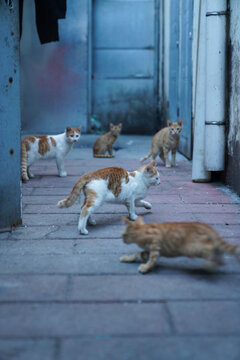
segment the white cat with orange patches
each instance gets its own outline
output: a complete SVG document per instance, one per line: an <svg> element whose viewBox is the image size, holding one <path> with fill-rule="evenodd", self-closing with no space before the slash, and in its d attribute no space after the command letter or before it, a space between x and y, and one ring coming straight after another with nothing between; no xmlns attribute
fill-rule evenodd
<svg viewBox="0 0 240 360"><path fill-rule="evenodd" d="M160 181L159 173L155 167L155 161L152 161L149 165L144 166L133 172L129 172L124 169L117 167L109 167L85 174L78 179L71 192L67 198L58 202L57 206L60 208L69 207L76 201L82 189L85 196L85 199L81 211L78 225L78 229L81 234L88 234L88 230L86 229L87 221L94 226L97 223L92 219L91 214L104 202L123 204L127 207L129 214L130 220L136 220L137 216L135 212L135 207L144 207L147 209L151 209L152 205L148 202L143 200L146 195L148 188L152 185L158 185Z"/></svg>
<svg viewBox="0 0 240 360"><path fill-rule="evenodd" d="M63 177L67 176L64 166L64 159L67 154L71 149L73 144L79 140L82 126L76 128L72 128L69 126L67 126L65 132L61 134L49 136L30 136L23 138L21 144L21 159L22 177L23 183L34 177L30 170L30 166L36 161L40 159L48 159L55 158L59 174L59 176Z"/></svg>

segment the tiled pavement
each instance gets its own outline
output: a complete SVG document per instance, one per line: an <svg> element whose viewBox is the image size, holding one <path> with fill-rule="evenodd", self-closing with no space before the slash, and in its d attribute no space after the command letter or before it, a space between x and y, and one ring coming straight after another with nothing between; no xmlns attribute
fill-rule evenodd
<svg viewBox="0 0 240 360"><path fill-rule="evenodd" d="M240 264L234 258L226 257L226 265L215 273L210 274L201 270L202 260L184 258L159 260L159 266L151 273L143 276L137 272L138 265L119 263L119 257L136 249L134 245L128 246L122 243L121 234L123 227L121 215L127 215L124 206L104 205L95 215L98 225L89 228L89 236L80 236L76 228L80 207L79 203L68 209L58 209L55 203L67 195L78 177L85 172L108 166L121 166L131 171L139 167L138 159L147 152L150 144L150 137L121 137L119 141L120 148L115 159L93 159L90 147L94 137L84 135L80 143L85 147L72 150L66 162L68 177L63 179L56 176L56 165L51 161L37 163L34 167L36 178L23 185L23 225L10 233L0 234L0 360L106 360L204 359L233 360L240 359ZM152 211L137 209L138 214L142 214L146 222L155 221L204 221L210 224L230 243L239 244L240 220L240 199L223 186L215 183L199 184L191 183L191 163L178 154L178 168L165 169L159 161L161 184L150 189L147 198L153 205Z"/></svg>

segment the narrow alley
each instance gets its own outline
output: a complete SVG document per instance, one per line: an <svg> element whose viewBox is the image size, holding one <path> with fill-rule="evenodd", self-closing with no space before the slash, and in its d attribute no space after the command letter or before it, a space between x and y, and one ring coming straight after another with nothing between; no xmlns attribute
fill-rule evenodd
<svg viewBox="0 0 240 360"><path fill-rule="evenodd" d="M120 217L126 214L126 208L118 205L104 205L96 213L97 226L89 226L89 236L78 235L77 224L80 208L80 202L67 209L57 209L56 203L68 194L79 176L86 172L109 166L120 166L132 171L140 167L139 158L149 150L151 136L120 136L115 159L93 159L91 147L96 135L83 135L79 144L69 155L66 164L68 175L65 179L57 177L55 161L44 161L36 163L33 167L36 177L23 186L23 225L8 233L0 234L1 243L0 280L0 359L43 360L58 360L81 359L92 360L99 359L124 360L130 359L147 360L206 359L231 360L239 358L240 312L239 302L240 298L240 265L235 258L227 256L225 265L212 274L202 270L203 260L183 258L171 259L161 258L153 271L145 275L138 273L136 264L121 263L119 259L121 255L130 253L137 248L133 245L125 245L120 237L124 227ZM143 215L145 222L158 221L203 221L213 226L228 243L239 244L240 221L240 199L224 186L217 183L192 183L191 178L191 162L177 153L177 167L167 169L158 161L161 184L149 190L147 198L153 206L151 211L138 209L137 213Z"/></svg>

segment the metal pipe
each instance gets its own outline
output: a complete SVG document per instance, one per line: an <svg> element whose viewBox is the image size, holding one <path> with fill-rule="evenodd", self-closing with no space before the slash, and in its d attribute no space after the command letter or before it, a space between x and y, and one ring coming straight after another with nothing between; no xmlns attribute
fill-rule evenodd
<svg viewBox="0 0 240 360"><path fill-rule="evenodd" d="M205 59L206 55L205 51L206 23L206 2L201 0L196 0L194 3L194 18L193 41L193 62L195 70L195 78L193 92L193 108L194 130L193 155L192 176L192 181L197 182L205 182L210 181L211 175L212 174L205 169L205 159L204 155L205 145L205 73Z"/></svg>
<svg viewBox="0 0 240 360"><path fill-rule="evenodd" d="M206 19L206 80L205 82L206 86L205 97L206 95L205 134L205 168L209 171L219 171L224 170L225 150L225 82L226 50L226 24L227 4L227 0L207 0Z"/></svg>

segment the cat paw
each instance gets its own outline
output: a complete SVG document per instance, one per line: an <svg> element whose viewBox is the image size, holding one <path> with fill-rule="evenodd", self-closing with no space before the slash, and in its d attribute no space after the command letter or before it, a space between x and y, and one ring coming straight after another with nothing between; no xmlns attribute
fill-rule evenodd
<svg viewBox="0 0 240 360"><path fill-rule="evenodd" d="M165 166L166 168L170 168L171 166L171 164L166 164Z"/></svg>
<svg viewBox="0 0 240 360"><path fill-rule="evenodd" d="M204 266L204 270L208 272L216 272L214 271L218 270L219 264L217 262L213 261L205 261Z"/></svg>
<svg viewBox="0 0 240 360"><path fill-rule="evenodd" d="M89 224L93 226L94 226L98 223L92 218L89 218L88 221Z"/></svg>
<svg viewBox="0 0 240 360"><path fill-rule="evenodd" d="M127 262L127 256L121 256L120 259L121 262Z"/></svg>
<svg viewBox="0 0 240 360"><path fill-rule="evenodd" d="M60 208L66 207L65 204L65 200L61 200L57 203L57 207Z"/></svg>
<svg viewBox="0 0 240 360"><path fill-rule="evenodd" d="M178 165L174 163L173 162L171 166L173 167L177 167Z"/></svg>
<svg viewBox="0 0 240 360"><path fill-rule="evenodd" d="M22 177L22 182L25 183L29 180L29 177L24 177L23 179Z"/></svg>
<svg viewBox="0 0 240 360"><path fill-rule="evenodd" d="M67 176L67 172L65 171L63 171L59 173L59 176L62 177L66 177Z"/></svg>
<svg viewBox="0 0 240 360"><path fill-rule="evenodd" d="M129 215L130 220L134 221L139 217L135 214L130 214L132 215Z"/></svg>
<svg viewBox="0 0 240 360"><path fill-rule="evenodd" d="M88 233L88 230L86 229L80 229L80 234L85 235L89 234Z"/></svg>
<svg viewBox="0 0 240 360"><path fill-rule="evenodd" d="M142 264L138 267L138 271L143 274L147 273L149 270L148 266L144 265L146 264Z"/></svg>
<svg viewBox="0 0 240 360"><path fill-rule="evenodd" d="M145 202L144 207L144 208L149 210L153 207L152 206L149 202Z"/></svg>

